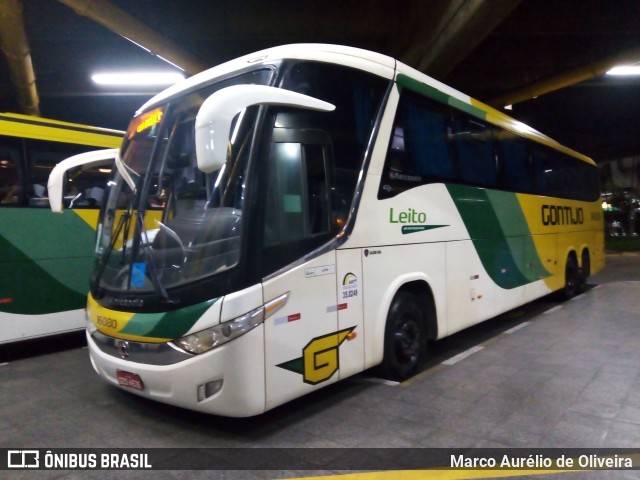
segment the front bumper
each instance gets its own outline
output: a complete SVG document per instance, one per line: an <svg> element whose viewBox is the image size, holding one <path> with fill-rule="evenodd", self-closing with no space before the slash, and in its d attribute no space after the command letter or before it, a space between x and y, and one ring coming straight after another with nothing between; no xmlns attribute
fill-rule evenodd
<svg viewBox="0 0 640 480"><path fill-rule="evenodd" d="M113 351L103 350L87 330L87 338L92 365L98 374L108 382L135 394L161 402L201 412L234 417L245 417L259 414L265 412L264 325L260 326L222 346L201 355L184 355L184 359L168 365L158 365L149 355L153 352L146 352L148 361L144 363L121 358L115 355ZM123 386L118 383L117 370L139 375L144 386L142 390ZM222 380L222 386L219 391L206 398L202 398L203 386Z"/></svg>

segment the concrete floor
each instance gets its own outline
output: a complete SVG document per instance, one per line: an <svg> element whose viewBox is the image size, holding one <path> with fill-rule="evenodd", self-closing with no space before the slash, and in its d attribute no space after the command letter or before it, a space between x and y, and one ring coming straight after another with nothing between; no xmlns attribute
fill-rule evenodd
<svg viewBox="0 0 640 480"><path fill-rule="evenodd" d="M640 255L609 255L606 269L591 280L588 292L564 304L545 298L435 344L427 369L403 384L387 385L365 374L342 382L252 419L231 419L209 416L148 401L104 384L94 373L84 347L9 361L0 366L0 448L60 448L64 447L121 448L189 447L348 448L358 447L551 448L593 447L638 448L640 444ZM84 472L50 471L12 472L7 478L75 479L80 478L277 478L313 475L313 471L280 470L160 472ZM640 479L640 470L548 475L544 478ZM456 362L457 355L473 347L476 352ZM324 475L334 470L329 463L321 465Z"/></svg>

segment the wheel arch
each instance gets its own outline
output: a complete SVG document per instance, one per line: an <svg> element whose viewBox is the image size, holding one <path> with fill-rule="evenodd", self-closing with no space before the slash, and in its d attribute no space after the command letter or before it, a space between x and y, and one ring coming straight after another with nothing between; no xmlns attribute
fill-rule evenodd
<svg viewBox="0 0 640 480"><path fill-rule="evenodd" d="M580 275L580 261L576 252L576 249L572 247L564 257L563 267L562 270L564 279L562 288L559 291L559 298L566 300L573 298L581 289L580 285L581 281Z"/></svg>
<svg viewBox="0 0 640 480"><path fill-rule="evenodd" d="M557 265L558 269L557 272L564 280L564 276L567 262L571 257L575 263L579 266L580 259L577 253L578 248L574 245L569 245L564 249L561 252L559 248L557 259Z"/></svg>
<svg viewBox="0 0 640 480"><path fill-rule="evenodd" d="M558 257L561 262L562 260L561 268L562 266L562 273L564 273L564 269L566 266L566 262L571 256L578 266L579 264L579 260L577 252L578 248L573 245L569 245L563 252L560 252Z"/></svg>
<svg viewBox="0 0 640 480"><path fill-rule="evenodd" d="M588 245L584 245L581 249L581 254L579 260L579 266L585 279L591 275L591 258L592 254L590 249Z"/></svg>
<svg viewBox="0 0 640 480"><path fill-rule="evenodd" d="M373 327L373 336L366 335L372 340L369 349L371 355L366 361L366 368L381 364L384 354L384 341L387 318L388 313L394 300L398 293L403 292L409 292L427 300L431 309L430 320L427 325L428 339L430 340L438 338L438 321L440 308L437 295L434 294L431 283L426 275L421 273L406 274L395 279L385 290L378 305L376 317Z"/></svg>
<svg viewBox="0 0 640 480"><path fill-rule="evenodd" d="M415 280L403 284L396 294L403 291L410 293L414 295L421 300L427 314L426 318L427 324L426 326L429 340L434 340L438 338L438 329L437 314L433 292L428 282L424 280Z"/></svg>

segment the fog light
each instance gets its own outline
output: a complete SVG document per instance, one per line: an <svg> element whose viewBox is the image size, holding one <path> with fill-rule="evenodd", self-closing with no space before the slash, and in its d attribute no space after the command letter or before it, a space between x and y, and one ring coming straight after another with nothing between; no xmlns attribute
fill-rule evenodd
<svg viewBox="0 0 640 480"><path fill-rule="evenodd" d="M199 385L197 389L197 395L198 401L202 401L210 397L220 391L223 385L223 379L218 380Z"/></svg>

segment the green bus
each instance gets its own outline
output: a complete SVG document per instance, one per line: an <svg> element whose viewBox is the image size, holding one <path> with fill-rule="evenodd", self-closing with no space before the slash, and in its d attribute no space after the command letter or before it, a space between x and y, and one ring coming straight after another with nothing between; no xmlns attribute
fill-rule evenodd
<svg viewBox="0 0 640 480"><path fill-rule="evenodd" d="M47 179L54 166L67 157L98 148L112 148L120 146L124 132L11 113L0 113L0 344L78 330L84 328L84 311L94 253L95 228L104 188L111 169L98 166L79 168L69 172L64 191L66 205L73 213L63 216L53 215L49 209Z"/></svg>

